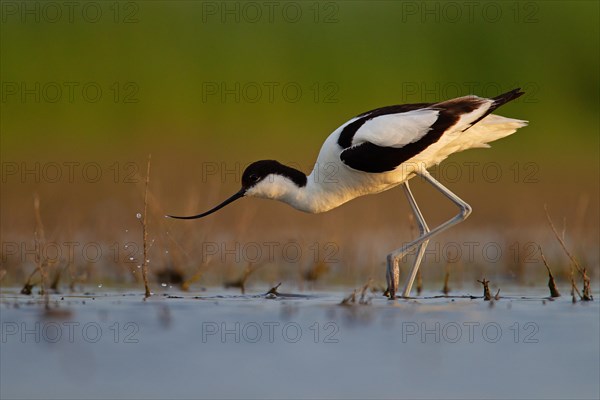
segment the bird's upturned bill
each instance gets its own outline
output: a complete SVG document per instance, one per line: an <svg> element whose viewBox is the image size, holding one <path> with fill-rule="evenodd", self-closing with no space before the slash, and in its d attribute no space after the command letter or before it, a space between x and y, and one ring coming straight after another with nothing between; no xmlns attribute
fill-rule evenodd
<svg viewBox="0 0 600 400"><path fill-rule="evenodd" d="M210 210L200 214L192 216L177 216L167 215L167 217L178 219L195 219L202 218L211 214L217 211L236 200L244 196L245 192L244 187L242 189L220 204Z"/></svg>

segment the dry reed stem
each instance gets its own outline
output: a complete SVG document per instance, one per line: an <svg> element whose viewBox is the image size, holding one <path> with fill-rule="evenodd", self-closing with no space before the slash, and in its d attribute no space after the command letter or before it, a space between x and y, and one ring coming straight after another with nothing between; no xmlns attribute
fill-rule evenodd
<svg viewBox="0 0 600 400"><path fill-rule="evenodd" d="M30 295L32 294L32 290L35 284L32 284L31 282L35 274L39 272L40 271L38 266L36 266L36 267L30 274L26 280L23 287L20 292L21 294Z"/></svg>
<svg viewBox="0 0 600 400"><path fill-rule="evenodd" d="M41 294L44 295L46 309L49 306L49 295L46 288L47 280L47 271L46 269L47 263L43 255L43 251L46 241L45 232L41 216L40 207L40 200L37 192L34 196L34 213L36 224L34 235L37 247L38 253L37 261L38 263L37 269L39 270L41 279Z"/></svg>
<svg viewBox="0 0 600 400"><path fill-rule="evenodd" d="M448 295L450 291L449 284L450 269L448 264L446 264L446 268L444 280L444 285L442 289L442 293L445 295Z"/></svg>
<svg viewBox="0 0 600 400"><path fill-rule="evenodd" d="M148 276L147 267L148 262L147 227L148 191L148 189L150 178L151 154L149 154L148 159L146 179L145 183L144 204L144 211L143 218L141 221L142 226L143 242L143 255L142 270L142 274L145 290L145 297L147 298L151 296L151 293L148 282Z"/></svg>
<svg viewBox="0 0 600 400"><path fill-rule="evenodd" d="M225 288L238 288L241 290L241 294L245 294L245 290L246 282L251 274L263 266L262 264L258 264L254 266L249 262L247 266L241 277L232 281L227 281L223 284Z"/></svg>
<svg viewBox="0 0 600 400"><path fill-rule="evenodd" d="M544 207L547 218L551 228L553 231L555 236L559 242L563 250L571 261L573 265L580 274L582 278L583 282L583 294L580 293L576 286L573 278L571 273L571 280L573 287L577 292L581 300L586 301L592 301L593 299L590 288L591 280L587 274L586 268L581 268L579 264L575 258L568 250L564 241L564 229L562 237L559 235L554 225L550 216L546 204Z"/></svg>
<svg viewBox="0 0 600 400"><path fill-rule="evenodd" d="M575 295L576 292L578 294L581 299L582 297L582 296L577 287L572 274L571 275L571 286L572 302L575 303L577 302Z"/></svg>
<svg viewBox="0 0 600 400"><path fill-rule="evenodd" d="M369 305L371 301L371 298L367 299L366 295L370 287L372 282L372 278L369 278L367 282L361 287L360 292L360 297L357 304L364 305ZM339 304L340 305L349 306L357 303L357 289L353 289L353 293L343 299Z"/></svg>
<svg viewBox="0 0 600 400"><path fill-rule="evenodd" d="M559 235L551 218L548 211L547 205L544 206L545 213L550 226L556 238L560 244L563 250L572 262L575 267L579 273L583 276L583 272L578 263L571 253L568 250L565 243L563 238ZM564 230L563 233L564 236Z"/></svg>
<svg viewBox="0 0 600 400"><path fill-rule="evenodd" d="M52 281L50 288L53 292L58 293L59 291L59 286L61 275L63 271L64 270L60 268L56 268L56 272Z"/></svg>
<svg viewBox="0 0 600 400"><path fill-rule="evenodd" d="M485 301L490 301L492 298L489 286L490 281L489 281L484 278L480 281L481 280L476 280L483 285L484 289L484 294L483 296Z"/></svg>
<svg viewBox="0 0 600 400"><path fill-rule="evenodd" d="M548 285L550 292L550 296L554 298L555 297L559 297L561 296L556 286L556 284L551 270L543 253L541 246L538 246L542 260L547 269L549 277L548 284Z"/></svg>
<svg viewBox="0 0 600 400"><path fill-rule="evenodd" d="M366 305L370 303L370 299L366 299L366 294L372 282L372 278L369 278L365 284L361 289L361 293L359 301L359 305L360 304Z"/></svg>
<svg viewBox="0 0 600 400"><path fill-rule="evenodd" d="M417 272L416 280L417 285L416 286L417 295L420 295L423 289L423 284L422 279L421 270L420 268Z"/></svg>
<svg viewBox="0 0 600 400"><path fill-rule="evenodd" d="M189 291L190 287L190 285L194 283L199 280L203 276L204 272L201 268L200 266L195 273L190 277L189 278L184 280L181 285L181 290L184 291Z"/></svg>
<svg viewBox="0 0 600 400"><path fill-rule="evenodd" d="M280 294L277 290L281 285L282 283L280 282L275 286L270 289L269 290L265 295L270 295L279 296Z"/></svg>
<svg viewBox="0 0 600 400"><path fill-rule="evenodd" d="M583 268L583 278L582 276L583 282L583 296L580 298L584 301L592 301L593 299L590 288L591 280L587 274L587 272L586 268Z"/></svg>
<svg viewBox="0 0 600 400"><path fill-rule="evenodd" d="M339 304L342 305L348 306L355 303L356 301L356 289L355 289L352 294L342 300Z"/></svg>

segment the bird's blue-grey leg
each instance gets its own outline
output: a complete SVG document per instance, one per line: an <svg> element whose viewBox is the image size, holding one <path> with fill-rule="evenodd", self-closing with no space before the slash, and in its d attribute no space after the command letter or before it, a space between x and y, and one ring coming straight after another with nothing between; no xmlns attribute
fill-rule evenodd
<svg viewBox="0 0 600 400"><path fill-rule="evenodd" d="M465 202L435 179L425 169L415 172L422 177L455 204L459 207L460 211L457 215L438 226L423 234L420 237L388 255L388 260L394 260L400 258L415 246L423 244L435 235L466 219L472 211L470 205ZM415 263L403 290L402 297L409 297L414 279L418 270L419 264ZM397 286L392 284L396 281L392 278L398 274L394 271L390 271L388 262L388 283L391 283L390 288L390 297L394 298L395 294L395 290ZM421 246L417 255L424 253L425 246ZM393 265L397 264L394 261Z"/></svg>
<svg viewBox="0 0 600 400"><path fill-rule="evenodd" d="M387 260L387 275L388 289L392 298L395 298L395 293L399 285L399 263L401 258L411 249L407 249L405 253L394 257L390 254ZM429 230L426 222L418 206L410 188L408 181L403 184L403 188L417 222L419 230L419 237L425 235ZM419 246L416 257L411 270L409 279L412 286L427 246L429 240L424 240Z"/></svg>
<svg viewBox="0 0 600 400"><path fill-rule="evenodd" d="M422 236L426 234L430 231L428 226L419 208L407 182L406 183L404 189L411 208L416 218L419 228L419 235ZM405 287L412 287L427 246L430 240L428 239L422 242L419 246L413 266L409 274ZM409 295L408 293L405 297Z"/></svg>

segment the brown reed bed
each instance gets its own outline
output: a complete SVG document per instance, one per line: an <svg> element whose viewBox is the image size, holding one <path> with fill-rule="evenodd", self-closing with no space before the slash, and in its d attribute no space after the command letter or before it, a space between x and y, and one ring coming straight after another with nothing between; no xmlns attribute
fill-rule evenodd
<svg viewBox="0 0 600 400"><path fill-rule="evenodd" d="M229 249L251 243L276 242L280 247L289 242L299 243L304 257L290 262L277 252L275 258L263 263L269 267L252 272L252 280L258 282L296 282L300 289L324 288L334 286L352 286L372 276L384 280L385 255L410 237L410 222L405 224L408 207L398 190L361 198L323 215L305 215L283 205L256 199L245 199L221 212L200 221L174 221L163 218L163 214L181 211L202 211L220 200L240 183L232 179L199 180L199 172L193 170L183 175L163 160L152 158L152 186L143 187L150 176L149 171L133 186L108 182L90 186L52 186L61 196L52 195L45 187L41 187L43 223L52 230L45 232L47 242L77 241L82 244L94 242L104 249L103 257L99 262L64 258L41 266L48 272L44 287L51 290L57 271L61 271L56 287L69 284L71 290L87 290L103 282L103 287L145 284L141 265L152 259L146 281L151 286L151 275L160 276L161 271L174 270L184 278L180 288L194 291L197 286L220 286L232 276L238 276L248 261L221 254L207 255L203 244L213 243ZM492 241L500 243L504 252L502 260L491 266L479 261L460 263L449 277L444 268L448 261L427 255L418 275L415 290L419 296L425 286L445 286L444 281L455 286L485 276L493 281L529 285L541 281L541 271L528 262L530 247L521 246L513 253L510 243L533 241L544 249L544 257L551 267L557 289L561 281L567 283L572 270L573 280L578 283L582 299L592 299L592 281L598 276L597 249L597 227L590 225L597 211L585 204L594 204L595 197L575 201L577 207L565 208L566 217L575 222L569 231L569 255L577 260L579 268L560 261L562 254L556 252L555 239L546 240L540 226L544 218L534 212L538 187L523 186L522 196L531 196L532 201L523 201L519 211L501 204L491 212L485 205L501 192L502 185L492 185L489 192L480 192L458 183L457 190L473 201L476 212L468 221L436 240L443 246L447 242ZM31 227L37 224L29 202L27 213L17 197L30 194L33 186L22 185L3 204L3 210L12 210L3 223L3 239L19 243L31 242ZM3 248L1 269L5 271L0 284L7 286L28 283L33 286L41 285L39 265L26 258L13 257ZM431 223L444 217L449 210L419 193L425 189L415 184L415 194L423 204L422 209ZM134 216L139 208L139 187L144 195L144 216L148 224L145 229ZM323 247L329 243L335 244L335 261L324 260ZM569 199L562 191L553 199L558 206ZM322 249L316 262L310 246L315 243ZM491 224L503 227L501 233L491 229L476 231ZM407 266L403 263L401 274L406 272ZM359 220L348 216L360 214Z"/></svg>

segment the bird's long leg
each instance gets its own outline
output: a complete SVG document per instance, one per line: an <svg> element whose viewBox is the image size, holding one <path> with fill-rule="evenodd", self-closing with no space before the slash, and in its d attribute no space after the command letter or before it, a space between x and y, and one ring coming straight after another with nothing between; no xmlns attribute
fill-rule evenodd
<svg viewBox="0 0 600 400"><path fill-rule="evenodd" d="M425 251L425 247L429 239L435 235L466 219L473 209L465 202L435 179L425 169L415 172L427 181L451 201L459 207L460 211L457 215L438 226L421 235L420 237L398 249L388 255L388 280L391 298L395 298L395 290L397 287L397 278L398 272L396 272L397 266L400 258L405 255L408 251L418 245L424 244L420 247L417 256L417 262L415 263L403 290L402 297L409 297L413 282L419 267L420 259Z"/></svg>
<svg viewBox="0 0 600 400"><path fill-rule="evenodd" d="M421 237L426 234L430 231L424 218L408 185L407 181L404 188L408 200L412 210L416 218L417 222L419 226L419 233ZM416 257L405 286L412 287L427 246L430 240L428 239L422 242L419 246ZM405 297L409 295L408 293Z"/></svg>
<svg viewBox="0 0 600 400"><path fill-rule="evenodd" d="M388 285L388 289L392 299L395 295L395 292L399 286L399 262L402 255L394 257L390 254L387 261L388 265L387 277ZM403 183L403 188L417 222L419 230L419 237L420 237L430 231L425 220L418 206L407 181ZM419 246L415 260L411 272L411 282L414 282L415 277L427 246L429 240L424 240Z"/></svg>

